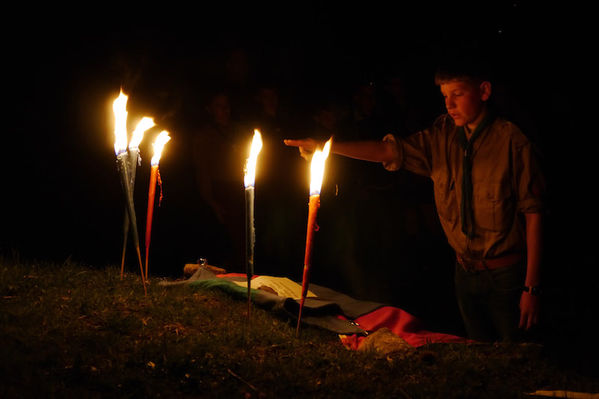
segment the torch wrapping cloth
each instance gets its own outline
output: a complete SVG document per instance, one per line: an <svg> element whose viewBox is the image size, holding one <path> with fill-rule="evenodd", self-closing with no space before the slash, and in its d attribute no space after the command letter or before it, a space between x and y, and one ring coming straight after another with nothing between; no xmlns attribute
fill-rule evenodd
<svg viewBox="0 0 599 399"><path fill-rule="evenodd" d="M135 211L133 199L133 193L131 189L129 176L130 176L128 161L128 157L126 153L122 153L117 156L117 164L120 174L121 179L121 183L123 188L126 205L127 212L131 223L130 224L134 241L137 247L139 247L139 238L137 228L136 216Z"/></svg>
<svg viewBox="0 0 599 399"><path fill-rule="evenodd" d="M320 206L320 195L311 195L309 201L309 210L307 228L305 252L302 294L303 298L308 290L309 280L309 269L311 265L311 255L313 244L314 233L318 228L316 221L318 210Z"/></svg>
<svg viewBox="0 0 599 399"><path fill-rule="evenodd" d="M245 261L246 265L247 290L248 310L248 321L251 313L251 280L254 273L254 254L255 240L254 217L254 207L255 191L253 186L245 187L245 195L246 217L245 223L246 247L246 257Z"/></svg>
<svg viewBox="0 0 599 399"><path fill-rule="evenodd" d="M127 153L122 153L117 156L117 166L119 170L126 204L126 208L131 222L131 230L135 247L138 257L142 280L144 287L144 291L146 291L145 279L141 259L136 217L133 199L133 194L129 182L129 169Z"/></svg>
<svg viewBox="0 0 599 399"><path fill-rule="evenodd" d="M128 180L130 192L132 196L134 193L135 182L136 176L136 170L138 163L140 160L139 153L139 149L130 149L127 156L128 162L128 166L127 173L129 178ZM126 234L125 235L125 241L129 232L130 222L129 217L127 209L125 209L124 220L124 226Z"/></svg>
<svg viewBox="0 0 599 399"><path fill-rule="evenodd" d="M134 192L136 173L136 169L140 161L139 153L139 149L131 149L127 151L129 151L128 158L129 163L128 167L129 167L128 171L129 175L129 183L132 193Z"/></svg>
<svg viewBox="0 0 599 399"><path fill-rule="evenodd" d="M128 167L127 172L129 189L132 196L134 192L136 172L137 165L140 160L139 153L139 149L130 149L128 155L124 154L122 156L126 156L128 163ZM131 221L130 223L129 212L126 204L125 208L123 226L123 246L122 250L121 271L121 277L123 276L124 270L124 266L129 232Z"/></svg>
<svg viewBox="0 0 599 399"><path fill-rule="evenodd" d="M309 286L309 277L311 262L311 254L313 243L313 237L317 228L316 219L318 209L320 206L320 195L311 195L309 201L309 209L306 240L304 264L302 283L302 293L300 303L299 313L297 327L297 331L298 333L302 317L302 311Z"/></svg>
<svg viewBox="0 0 599 399"><path fill-rule="evenodd" d="M255 238L254 215L255 192L254 187L247 187L245 190L246 221L246 272L249 280L254 273L254 256Z"/></svg>
<svg viewBox="0 0 599 399"><path fill-rule="evenodd" d="M145 277L148 277L149 250L151 239L151 231L152 227L153 213L157 180L158 172L158 165L152 165L151 170L149 188L148 196L147 215L146 220L145 243Z"/></svg>

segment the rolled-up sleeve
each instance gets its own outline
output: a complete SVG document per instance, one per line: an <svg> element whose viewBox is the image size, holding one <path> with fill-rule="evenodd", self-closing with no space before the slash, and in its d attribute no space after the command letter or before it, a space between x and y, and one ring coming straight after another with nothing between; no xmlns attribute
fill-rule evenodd
<svg viewBox="0 0 599 399"><path fill-rule="evenodd" d="M535 213L542 212L544 208L543 203L545 188L545 181L532 144L528 144L516 147L514 153L514 170L517 171L515 178L515 185L517 193L517 208L519 212L526 213Z"/></svg>
<svg viewBox="0 0 599 399"><path fill-rule="evenodd" d="M393 160L386 162L382 163L385 169L392 171L396 171L400 169L403 157L403 152L401 142L397 140L395 136L391 134L387 134L383 139L383 142L389 143L393 151Z"/></svg>
<svg viewBox="0 0 599 399"><path fill-rule="evenodd" d="M395 152L393 160L389 162L383 162L383 166L388 170L393 171L400 169L404 169L420 175L430 177L432 165L431 144L431 130L424 130L403 138L399 138L390 134L384 137L382 141L393 143L393 147Z"/></svg>

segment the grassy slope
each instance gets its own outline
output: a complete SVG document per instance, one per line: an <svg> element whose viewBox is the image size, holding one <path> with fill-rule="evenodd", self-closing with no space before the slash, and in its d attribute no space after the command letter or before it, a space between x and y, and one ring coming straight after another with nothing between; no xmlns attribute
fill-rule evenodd
<svg viewBox="0 0 599 399"><path fill-rule="evenodd" d="M146 299L138 276L129 273L121 282L117 268L99 270L81 265L7 261L0 261L0 397L296 397L467 398L496 397L500 398L519 397L524 392L550 388L599 392L599 382L572 370L560 368L545 351L534 345L429 345L408 353L395 353L383 356L345 350L334 333L306 327L300 339L296 339L293 321L280 319L260 309L254 310L251 329L246 324L246 303L232 299L219 291L196 291L186 286L163 288L153 279Z"/></svg>

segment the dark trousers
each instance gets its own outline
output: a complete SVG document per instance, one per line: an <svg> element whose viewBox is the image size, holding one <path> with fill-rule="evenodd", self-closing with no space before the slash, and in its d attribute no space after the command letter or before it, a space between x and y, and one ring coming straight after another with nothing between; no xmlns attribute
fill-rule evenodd
<svg viewBox="0 0 599 399"><path fill-rule="evenodd" d="M466 331L470 339L489 342L500 341L514 342L521 339L521 333L518 326L520 316L519 303L525 276L525 265L522 263L493 270L471 271L466 271L462 265L456 262L455 280L456 296Z"/></svg>

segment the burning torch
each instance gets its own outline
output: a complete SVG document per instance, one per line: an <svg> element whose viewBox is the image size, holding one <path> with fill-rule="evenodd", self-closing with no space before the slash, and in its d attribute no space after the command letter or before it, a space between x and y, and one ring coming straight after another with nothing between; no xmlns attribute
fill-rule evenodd
<svg viewBox="0 0 599 399"><path fill-rule="evenodd" d="M145 244L145 278L148 279L148 267L149 251L151 236L152 222L155 192L157 181L160 182L159 163L164 145L171 139L167 131L162 131L156 139L153 145L154 153L151 162L151 166L150 183L148 197L147 217L146 221Z"/></svg>
<svg viewBox="0 0 599 399"><path fill-rule="evenodd" d="M134 131L128 147L129 173L129 182L130 190L133 196L135 184L136 169L138 165L141 165L141 159L139 151L139 146L143 138L144 134L148 129L152 128L155 124L152 118L144 117L138 124ZM121 280L123 277L127 242L129 233L130 221L128 211L125 211L123 229L123 246L121 264Z"/></svg>
<svg viewBox="0 0 599 399"><path fill-rule="evenodd" d="M124 196L126 208L132 230L133 240L136 248L141 274L142 281L144 288L144 294L147 295L147 289L144 276L139 245L139 241L132 189L130 185L129 156L127 152L127 115L126 106L128 97L121 91L120 94L113 103L113 110L115 117L115 142L114 147L117 160L117 166L120 175Z"/></svg>
<svg viewBox="0 0 599 399"><path fill-rule="evenodd" d="M324 174L325 162L329 155L332 138L325 143L323 150L316 150L312 156L311 165L311 175L310 188L309 207L306 242L301 295L297 326L296 331L296 336L299 336L300 325L303 308L309 285L309 275L311 263L311 253L312 249L314 232L318 230L316 222L317 212L320 206L320 193Z"/></svg>
<svg viewBox="0 0 599 399"><path fill-rule="evenodd" d="M244 178L245 194L245 204L246 216L245 220L246 248L246 267L248 294L248 321L250 317L251 299L251 281L254 271L254 257L255 235L254 219L255 181L257 159L263 145L262 138L260 132L256 129L254 133L249 156L246 161Z"/></svg>

